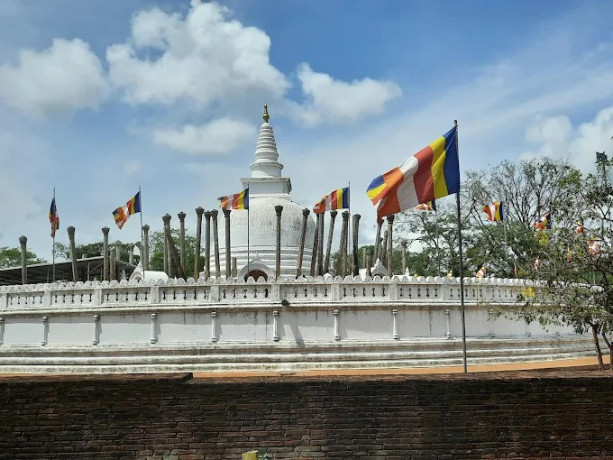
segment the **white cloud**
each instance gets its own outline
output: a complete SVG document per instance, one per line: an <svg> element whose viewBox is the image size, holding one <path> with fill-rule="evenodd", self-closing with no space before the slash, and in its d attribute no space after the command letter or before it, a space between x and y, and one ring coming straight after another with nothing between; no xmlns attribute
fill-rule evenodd
<svg viewBox="0 0 613 460"><path fill-rule="evenodd" d="M110 65L110 76L114 85L124 91L126 100L135 104L170 104L180 100L192 100L202 107L225 98L237 98L253 92L279 97L284 94L289 85L284 75L269 63L270 40L266 33L254 27L248 27L235 20L227 20L228 10L215 3L201 4L193 1L192 8L185 18L177 14L168 14L156 8L138 13L132 21L132 37L129 43L113 45L107 49L107 59Z"/></svg>
<svg viewBox="0 0 613 460"><path fill-rule="evenodd" d="M328 74L315 72L306 62L298 65L297 76L301 83L303 92L307 97L307 103L303 106L299 107L296 115L309 125L314 125L329 122L338 122L342 123L351 122L368 115L374 115L383 112L387 103L402 95L401 89L395 83L388 81L379 81L368 78L346 82L335 80Z"/></svg>
<svg viewBox="0 0 613 460"><path fill-rule="evenodd" d="M164 144L175 150L197 155L202 154L216 155L229 153L245 143L255 141L256 135L255 127L245 122L228 118L221 118L200 126L186 125L181 130L167 129L159 129L154 132L154 139L156 143Z"/></svg>
<svg viewBox="0 0 613 460"><path fill-rule="evenodd" d="M126 175L133 175L137 173L141 170L141 165L140 161L135 160L131 160L124 163L124 171Z"/></svg>
<svg viewBox="0 0 613 460"><path fill-rule="evenodd" d="M613 107L609 107L599 111L593 120L582 123L575 130L567 116L539 117L534 124L529 126L526 131L526 139L537 144L536 150L530 150L524 153L523 157L551 156L568 159L577 167L585 171L593 171L595 167L595 153L609 150L613 133Z"/></svg>
<svg viewBox="0 0 613 460"><path fill-rule="evenodd" d="M88 44L79 39L68 40L55 39L49 48L40 52L29 50L20 50L17 66L4 65L0 67L0 100L8 106L34 118L46 118L57 113L69 113L82 108L95 108L108 96L109 90L100 61L90 49Z"/></svg>

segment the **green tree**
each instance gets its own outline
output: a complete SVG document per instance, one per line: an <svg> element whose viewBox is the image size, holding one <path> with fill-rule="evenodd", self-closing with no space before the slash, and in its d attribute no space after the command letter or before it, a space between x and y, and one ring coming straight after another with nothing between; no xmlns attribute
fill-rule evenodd
<svg viewBox="0 0 613 460"><path fill-rule="evenodd" d="M22 267L21 266L22 261L21 256L21 249L18 247L14 248L6 247L0 247L0 268ZM46 261L37 257L36 254L28 250L26 252L26 262L28 265L40 263L44 263Z"/></svg>

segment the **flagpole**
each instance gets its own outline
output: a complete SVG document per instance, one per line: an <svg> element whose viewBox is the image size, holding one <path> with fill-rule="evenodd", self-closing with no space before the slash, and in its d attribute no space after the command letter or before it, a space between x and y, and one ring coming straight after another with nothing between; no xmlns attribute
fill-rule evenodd
<svg viewBox="0 0 613 460"><path fill-rule="evenodd" d="M250 269L250 205L247 209L248 218L247 233L247 278L249 277Z"/></svg>
<svg viewBox="0 0 613 460"><path fill-rule="evenodd" d="M463 357L463 372L467 374L467 357L466 334L465 308L464 289L463 245L461 229L462 225L461 221L460 200L460 190L456 194L458 229L459 255L460 285L461 312L462 324ZM456 128L456 151L459 157L458 138L458 124L457 120L453 120Z"/></svg>
<svg viewBox="0 0 613 460"><path fill-rule="evenodd" d="M434 217L435 228L436 250L437 255L437 259L438 271L437 276L441 276L441 259L440 255L439 238L439 234L438 221L437 212L438 211L434 210L435 219Z"/></svg>
<svg viewBox="0 0 613 460"><path fill-rule="evenodd" d="M56 230L55 226L56 224L57 206L55 202L55 186L53 189L53 206L54 204L53 217L52 215L53 220L52 224L54 231L53 230L52 243L52 282L55 282L55 236Z"/></svg>

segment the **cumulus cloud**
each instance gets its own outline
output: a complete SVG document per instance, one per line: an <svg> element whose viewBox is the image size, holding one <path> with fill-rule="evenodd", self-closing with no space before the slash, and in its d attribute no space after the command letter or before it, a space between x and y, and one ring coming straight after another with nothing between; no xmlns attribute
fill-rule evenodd
<svg viewBox="0 0 613 460"><path fill-rule="evenodd" d="M297 76L301 83L303 93L307 98L307 103L299 108L297 115L308 124L313 125L328 121L337 122L352 122L362 117L382 113L388 102L403 94L397 84L389 81L380 81L367 78L346 82L333 79L330 75L313 71L307 63L303 63L298 66Z"/></svg>
<svg viewBox="0 0 613 460"><path fill-rule="evenodd" d="M33 118L46 118L58 113L70 113L82 108L95 108L108 97L109 89L100 61L85 42L79 39L68 40L62 39L55 39L49 48L40 52L29 50L20 50L17 66L4 65L0 67L0 102Z"/></svg>
<svg viewBox="0 0 613 460"><path fill-rule="evenodd" d="M166 13L157 8L140 12L133 18L131 39L126 43L113 45L106 50L112 83L124 92L126 101L135 104L170 104L180 100L190 100L205 108L215 101L226 98L238 98L253 91L272 96L283 96L289 84L284 75L269 63L270 38L263 31L254 27L248 27L235 20L228 19L229 11L218 4L193 2L192 7L186 16Z"/></svg>
<svg viewBox="0 0 613 460"><path fill-rule="evenodd" d="M166 145L174 150L196 155L206 154L211 155L219 155L228 153L248 142L254 142L256 134L255 127L245 122L228 118L221 118L200 126L186 125L181 130L171 129L159 129L154 132L154 142Z"/></svg>
<svg viewBox="0 0 613 460"><path fill-rule="evenodd" d="M567 116L538 117L535 122L526 129L526 140L536 144L537 148L524 153L524 157L529 156L555 156L569 159L576 166L587 171L594 171L595 151L605 151L610 148L613 131L613 107L608 107L599 111L593 120L583 123L574 128Z"/></svg>

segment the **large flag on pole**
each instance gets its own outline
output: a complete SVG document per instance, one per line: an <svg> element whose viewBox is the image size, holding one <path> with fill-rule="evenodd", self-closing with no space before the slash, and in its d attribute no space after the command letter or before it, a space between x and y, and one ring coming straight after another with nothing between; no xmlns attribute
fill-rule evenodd
<svg viewBox="0 0 613 460"><path fill-rule="evenodd" d="M379 218L413 208L419 204L434 200L454 193L458 193L460 188L460 177L457 141L457 125L399 166L374 179L367 189L367 195L377 207L377 214Z"/></svg>
<svg viewBox="0 0 613 460"><path fill-rule="evenodd" d="M249 188L248 188L238 193L231 195L219 197L218 199L220 202L220 207L227 210L236 209L240 210L243 209L249 209Z"/></svg>
<svg viewBox="0 0 613 460"><path fill-rule="evenodd" d="M127 201L125 205L119 207L115 210L113 212L114 219L119 229L123 229L122 228L129 218L130 216L141 212L140 191L128 201Z"/></svg>
<svg viewBox="0 0 613 460"><path fill-rule="evenodd" d="M54 196L51 203L48 217L50 222L51 228L51 238L55 238L56 231L60 228L60 221L56 205L55 198Z"/></svg>
<svg viewBox="0 0 613 460"><path fill-rule="evenodd" d="M503 203L500 201L498 201L482 207L484 212L485 212L487 220L494 222L504 221Z"/></svg>
<svg viewBox="0 0 613 460"><path fill-rule="evenodd" d="M325 196L314 205L313 210L314 213L319 214L329 210L348 209L349 207L349 193L350 195L349 186L344 188L340 188L333 191L329 194Z"/></svg>

